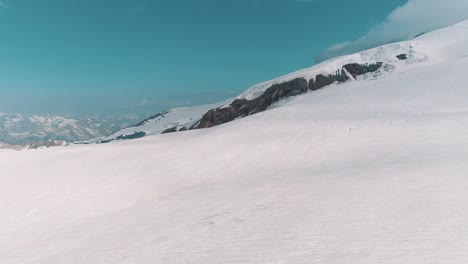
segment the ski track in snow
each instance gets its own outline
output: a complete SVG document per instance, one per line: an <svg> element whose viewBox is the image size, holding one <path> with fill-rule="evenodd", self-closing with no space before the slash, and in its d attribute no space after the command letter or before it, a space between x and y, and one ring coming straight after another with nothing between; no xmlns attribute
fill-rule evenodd
<svg viewBox="0 0 468 264"><path fill-rule="evenodd" d="M468 58L459 57L369 81L352 82L334 86L285 101L280 107L209 129L162 135L104 145L72 146L22 152L0 150L0 259L2 264L109 263L369 263L468 263L468 161L468 89L464 75L468 67Z"/></svg>

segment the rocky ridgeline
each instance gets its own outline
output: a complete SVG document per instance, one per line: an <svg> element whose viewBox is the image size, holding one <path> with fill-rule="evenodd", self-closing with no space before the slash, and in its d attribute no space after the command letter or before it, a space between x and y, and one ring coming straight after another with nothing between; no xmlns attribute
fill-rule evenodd
<svg viewBox="0 0 468 264"><path fill-rule="evenodd" d="M267 110L271 105L280 100L287 97L296 96L310 91L314 91L330 85L334 83L343 83L351 79L355 79L359 76L369 73L375 72L381 68L384 63L378 62L373 64L358 64L356 63L344 65L341 70L339 70L333 74L320 74L308 81L303 78L299 78L278 84L275 84L270 87L259 97L253 100L241 99L236 99L228 106L218 108L210 110L204 115L199 122L189 128L179 126L168 129L161 133L169 133L187 130L207 128L223 124L234 120L235 119L245 117L251 115Z"/></svg>

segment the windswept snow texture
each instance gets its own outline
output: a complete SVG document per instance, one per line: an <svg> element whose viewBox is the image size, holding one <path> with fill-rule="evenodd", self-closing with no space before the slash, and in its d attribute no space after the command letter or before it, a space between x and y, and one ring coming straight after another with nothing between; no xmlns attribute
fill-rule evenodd
<svg viewBox="0 0 468 264"><path fill-rule="evenodd" d="M271 110L209 129L162 135L104 145L73 146L23 152L0 150L0 255L2 264L74 264L235 263L406 263L417 264L440 263L468 263L468 89L466 78L468 67L468 22L421 36L419 46L427 58L422 62L400 67L384 78L342 84L294 98Z"/></svg>
<svg viewBox="0 0 468 264"><path fill-rule="evenodd" d="M159 134L168 129L178 126L189 127L199 120L204 113L211 109L224 105L233 100L231 99L225 101L213 104L191 107L185 107L172 109L164 111L145 120L136 125L118 131L108 136L96 139L89 142L89 143L96 142L107 143L113 141L127 139L134 137L138 137L140 138L146 136Z"/></svg>

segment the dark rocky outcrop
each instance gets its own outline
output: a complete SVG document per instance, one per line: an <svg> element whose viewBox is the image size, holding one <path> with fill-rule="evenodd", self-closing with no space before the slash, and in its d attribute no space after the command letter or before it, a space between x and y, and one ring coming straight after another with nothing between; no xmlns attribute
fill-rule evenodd
<svg viewBox="0 0 468 264"><path fill-rule="evenodd" d="M228 106L209 110L200 120L200 121L188 129L195 129L208 128L232 121L232 120L255 114L266 110L274 103L283 98L299 95L309 90L314 91L335 83L343 83L349 80L351 75L354 79L361 75L377 71L384 63L378 62L373 64L360 64L354 63L345 65L335 73L326 75L320 74L309 81L303 78L299 78L289 81L283 83L275 84L270 87L259 97L253 100L241 99L236 99ZM180 128L175 127L162 132L167 133L180 131Z"/></svg>
<svg viewBox="0 0 468 264"><path fill-rule="evenodd" d="M400 60L407 60L407 55L405 54L401 54L397 56L396 57Z"/></svg>
<svg viewBox="0 0 468 264"><path fill-rule="evenodd" d="M413 39L414 39L426 34L428 32L423 32L421 33L420 33L413 37Z"/></svg>
<svg viewBox="0 0 468 264"><path fill-rule="evenodd" d="M159 113L155 115L151 116L144 120L130 127L138 127L144 125L149 121L160 117L164 117L164 116L172 111L173 110L166 110L164 111Z"/></svg>
<svg viewBox="0 0 468 264"><path fill-rule="evenodd" d="M269 88L259 97L253 100L239 99L234 100L228 107L213 109L207 112L197 124L191 127L191 129L206 128L222 124L233 120L237 118L243 117L264 111L275 102L285 97L294 96L304 93L308 90L308 84L306 80L302 78L298 78L291 81L273 85Z"/></svg>
<svg viewBox="0 0 468 264"><path fill-rule="evenodd" d="M136 139L141 138L147 135L146 134L145 132L136 132L130 135L122 135L112 139L108 140L102 140L97 143L99 143L103 144L118 140L123 140Z"/></svg>
<svg viewBox="0 0 468 264"><path fill-rule="evenodd" d="M334 74L325 75L321 74L317 75L315 79L316 80L312 79L309 81L309 88L312 92L313 91L320 89L324 87L332 84L336 82L342 83L347 81L349 78L346 73L344 69L340 70L342 71L338 71Z"/></svg>
<svg viewBox="0 0 468 264"><path fill-rule="evenodd" d="M177 129L177 126L164 130L164 131L160 133L163 134L172 133L180 131Z"/></svg>
<svg viewBox="0 0 468 264"><path fill-rule="evenodd" d="M165 130L160 134L166 134L171 133L184 131L188 130L188 128L178 125L180 126L175 126Z"/></svg>
<svg viewBox="0 0 468 264"><path fill-rule="evenodd" d="M358 63L348 64L344 65L343 68L355 78L358 76L377 71L383 64L384 63L378 62L377 63L371 64L356 64Z"/></svg>

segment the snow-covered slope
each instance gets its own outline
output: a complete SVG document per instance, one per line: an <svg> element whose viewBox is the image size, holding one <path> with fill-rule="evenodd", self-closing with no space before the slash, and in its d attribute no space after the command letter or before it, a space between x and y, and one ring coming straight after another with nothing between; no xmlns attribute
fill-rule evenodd
<svg viewBox="0 0 468 264"><path fill-rule="evenodd" d="M411 64L384 77L337 85L296 97L271 110L209 129L198 130L101 145L74 146L24 152L0 151L0 254L2 264L109 263L129 264L178 263L363 263L468 263L467 225L468 219L468 89L465 74L468 70L468 22L423 36L428 51L423 62Z"/></svg>
<svg viewBox="0 0 468 264"><path fill-rule="evenodd" d="M117 140L140 138L146 136L160 134L168 129L182 127L189 127L199 120L204 113L211 109L224 105L233 99L229 99L222 102L212 104L190 107L184 107L167 110L150 117L135 125L120 130L107 136L88 141L88 143L92 143L97 142L106 143Z"/></svg>

